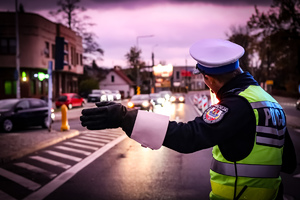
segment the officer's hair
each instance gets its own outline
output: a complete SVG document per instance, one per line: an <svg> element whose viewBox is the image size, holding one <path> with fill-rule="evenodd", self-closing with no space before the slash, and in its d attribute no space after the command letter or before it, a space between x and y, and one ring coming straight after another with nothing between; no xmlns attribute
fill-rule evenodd
<svg viewBox="0 0 300 200"><path fill-rule="evenodd" d="M231 72L226 73L217 75L208 75L216 79L221 82L225 83L227 82L236 76L244 72L242 70L239 66L237 69Z"/></svg>

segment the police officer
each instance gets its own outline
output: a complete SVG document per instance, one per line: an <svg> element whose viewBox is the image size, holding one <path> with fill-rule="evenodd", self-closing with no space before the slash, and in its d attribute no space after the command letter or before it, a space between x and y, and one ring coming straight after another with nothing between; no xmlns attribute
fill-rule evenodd
<svg viewBox="0 0 300 200"><path fill-rule="evenodd" d="M163 145L169 148L182 153L192 153L196 151L212 147L213 157L210 172L212 190L210 194L210 199L253 199L258 200L283 199L283 193L280 172L292 173L296 167L296 159L294 147L286 126L286 117L282 108L274 98L264 91L249 73L242 70L239 65L239 59L244 53L244 48L227 40L215 39L205 39L193 44L190 49L190 54L197 62L194 73L203 75L205 83L217 96L219 103L208 108L201 117L197 117L193 120L186 123L172 121L166 116L139 110L128 111L123 105L111 102L96 103L98 108L84 109L80 118L82 125L91 130L122 127L127 135L138 142L143 146L153 149L158 149Z"/></svg>

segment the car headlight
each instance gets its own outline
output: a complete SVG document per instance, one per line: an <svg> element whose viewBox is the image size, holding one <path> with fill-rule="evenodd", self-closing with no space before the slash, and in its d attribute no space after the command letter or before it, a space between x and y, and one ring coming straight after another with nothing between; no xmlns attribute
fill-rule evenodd
<svg viewBox="0 0 300 200"><path fill-rule="evenodd" d="M179 101L184 101L184 97L179 97Z"/></svg>
<svg viewBox="0 0 300 200"><path fill-rule="evenodd" d="M177 99L173 96L170 98L170 102L171 100L172 102L176 100Z"/></svg>
<svg viewBox="0 0 300 200"><path fill-rule="evenodd" d="M144 101L142 104L143 107L148 107L149 106L149 102L148 101Z"/></svg>
<svg viewBox="0 0 300 200"><path fill-rule="evenodd" d="M129 108L133 108L134 106L135 105L131 102L127 102L129 103L127 104Z"/></svg>
<svg viewBox="0 0 300 200"><path fill-rule="evenodd" d="M157 101L159 103L163 103L164 99L162 98L158 98Z"/></svg>
<svg viewBox="0 0 300 200"><path fill-rule="evenodd" d="M101 95L100 99L101 97L101 101L106 101L107 99L105 95Z"/></svg>
<svg viewBox="0 0 300 200"><path fill-rule="evenodd" d="M51 119L54 120L55 120L55 114L53 113L51 113Z"/></svg>

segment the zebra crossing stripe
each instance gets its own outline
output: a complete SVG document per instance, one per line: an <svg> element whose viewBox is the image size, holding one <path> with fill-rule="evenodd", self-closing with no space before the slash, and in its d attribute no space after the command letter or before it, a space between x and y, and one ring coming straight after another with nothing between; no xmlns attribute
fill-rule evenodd
<svg viewBox="0 0 300 200"><path fill-rule="evenodd" d="M296 178L300 178L300 174L297 174L292 177Z"/></svg>
<svg viewBox="0 0 300 200"><path fill-rule="evenodd" d="M82 158L77 157L69 155L54 151L50 150L45 150L47 151L43 151L45 152L52 155L66 159L78 162L82 160Z"/></svg>
<svg viewBox="0 0 300 200"><path fill-rule="evenodd" d="M55 146L54 148L67 151L75 153L82 154L86 156L90 155L92 153L87 151L82 150L78 150L78 149L71 148L64 146Z"/></svg>
<svg viewBox="0 0 300 200"><path fill-rule="evenodd" d="M79 142L80 143L93 145L98 146L103 146L104 144L103 143L95 142L88 141L79 139L74 139L71 141Z"/></svg>
<svg viewBox="0 0 300 200"><path fill-rule="evenodd" d="M64 163L62 163L57 161L42 157L38 156L30 156L31 159L34 159L47 164L58 167L65 169L69 169L71 166L72 165L68 165Z"/></svg>
<svg viewBox="0 0 300 200"><path fill-rule="evenodd" d="M112 140L107 139L97 138L85 136L81 136L78 138L89 140L101 142L109 142Z"/></svg>
<svg viewBox="0 0 300 200"><path fill-rule="evenodd" d="M20 163L14 163L14 165L21 167L33 172L42 174L47 177L51 179L55 177L56 176L58 175L54 173L53 173L38 167L31 165L27 163L22 162Z"/></svg>
<svg viewBox="0 0 300 200"><path fill-rule="evenodd" d="M99 134L87 133L89 134L84 134L84 136L94 137L96 138L100 138L115 139L116 137L117 136L109 135Z"/></svg>
<svg viewBox="0 0 300 200"><path fill-rule="evenodd" d="M16 200L16 199L12 197L0 190L0 199L3 200Z"/></svg>
<svg viewBox="0 0 300 200"><path fill-rule="evenodd" d="M21 176L6 170L2 168L0 168L0 175L17 183L20 185L21 185L28 189L33 191L41 187L41 185L30 180Z"/></svg>
<svg viewBox="0 0 300 200"><path fill-rule="evenodd" d="M72 142L64 142L65 145L69 145L70 146L83 148L87 149L96 150L98 149L98 147L94 147L85 145Z"/></svg>

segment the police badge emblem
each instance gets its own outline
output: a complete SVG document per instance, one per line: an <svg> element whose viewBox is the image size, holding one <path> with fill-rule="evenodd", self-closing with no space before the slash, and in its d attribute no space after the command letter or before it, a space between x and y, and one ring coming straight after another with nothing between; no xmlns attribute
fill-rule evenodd
<svg viewBox="0 0 300 200"><path fill-rule="evenodd" d="M228 111L228 108L225 107L221 105L216 104L207 109L203 115L203 120L207 123L211 124L219 122L224 116Z"/></svg>

